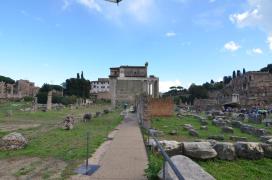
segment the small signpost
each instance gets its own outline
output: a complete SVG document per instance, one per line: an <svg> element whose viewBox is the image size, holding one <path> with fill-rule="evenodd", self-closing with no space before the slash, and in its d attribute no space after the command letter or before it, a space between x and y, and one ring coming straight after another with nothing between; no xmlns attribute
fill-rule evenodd
<svg viewBox="0 0 272 180"><path fill-rule="evenodd" d="M88 162L89 156L89 145L90 133L88 132L85 134L87 135L86 142L86 164L81 166L77 169L74 171L78 174L90 176L91 175L97 170L98 170L100 166L98 165L89 165L89 160Z"/></svg>

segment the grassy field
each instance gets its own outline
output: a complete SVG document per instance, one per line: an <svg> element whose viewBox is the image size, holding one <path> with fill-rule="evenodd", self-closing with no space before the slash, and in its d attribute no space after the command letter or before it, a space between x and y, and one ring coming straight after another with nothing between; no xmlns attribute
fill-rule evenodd
<svg viewBox="0 0 272 180"><path fill-rule="evenodd" d="M239 129L234 128L234 134L230 134L222 133L220 128L212 125L210 120L208 126L209 131L200 130L200 125L199 121L195 118L191 116L187 116L180 119L175 117L163 118L165 117L157 118L152 119L152 127L158 129L164 133L158 138L162 140L167 139L167 140L188 141L192 141L196 139L204 139L211 135L224 135L226 141L230 141L228 137L234 135L236 136L247 137L249 141L259 141L259 139L254 136L242 133L241 133ZM252 180L263 179L271 179L272 175L272 159L264 159L252 161L248 160L239 159L235 161L226 161L215 159L214 160L202 161L195 161L199 164L208 172L216 178L216 179L220 180L235 179L233 180L248 179ZM157 179L156 175L161 168L163 163L162 158L160 155L153 154L149 151L149 168L145 171L149 179ZM200 133L200 137L193 137L189 135L187 131L183 129L183 124L192 124L195 129ZM168 134L173 130L177 130L177 135L172 135ZM260 128L264 128L264 125L253 125ZM268 130L271 131L271 129Z"/></svg>
<svg viewBox="0 0 272 180"><path fill-rule="evenodd" d="M198 139L206 139L209 137L207 136L216 135L223 135L225 139L224 141L229 141L230 136L248 137L248 141L260 141L258 140L260 139L255 136L243 133L238 128L234 128L234 133L232 134L226 133L222 133L222 129L213 125L212 125L211 121L208 121L208 130L200 130L201 125L198 120L194 117L190 116L185 116L187 117L180 118L174 117L166 118L160 117L162 118L154 118L152 121L152 127L162 131L163 132L164 132L162 137L161 138L170 140L185 141L195 140L196 138L189 135L187 130L184 130L183 127L184 124L190 124L196 129L200 136ZM177 135L173 135L175 136L169 134L172 130L176 130L177 131ZM254 123L254 126L258 127L267 128L263 126L265 125L255 125ZM271 131L271 128L268 130Z"/></svg>
<svg viewBox="0 0 272 180"><path fill-rule="evenodd" d="M31 125L36 124L39 126L32 127L30 126L17 129L16 132L20 132L29 139L29 143L24 149L15 151L0 151L0 160L7 160L16 158L20 159L22 157L38 157L44 159L52 158L63 161L67 164L65 169L62 172L62 178L66 178L73 174L74 168L81 164L86 156L86 133L90 132L90 145L89 143L90 156L100 144L106 140L107 134L115 128L121 121L120 112L113 112L94 119L87 123L77 122L73 130L69 131L66 131L61 128L61 123L66 115L73 114L79 122L85 112L91 112L102 111L109 106L107 105L99 105L71 110L68 108L58 111L42 112L22 112L18 109L23 106L27 108L27 104L23 103L19 103L16 106L10 102L4 105L0 105L0 127L1 125L0 137L10 132L8 131L4 131L5 126L8 130L11 125L16 128L16 125ZM27 171L27 174L31 173L33 166L21 168L15 174L16 176L23 174ZM5 117L5 112L11 108L13 108L13 113L12 117Z"/></svg>

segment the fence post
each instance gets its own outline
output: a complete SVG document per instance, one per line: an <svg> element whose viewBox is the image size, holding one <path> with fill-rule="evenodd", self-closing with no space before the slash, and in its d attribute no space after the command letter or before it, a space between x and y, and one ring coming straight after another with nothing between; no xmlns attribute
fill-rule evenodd
<svg viewBox="0 0 272 180"><path fill-rule="evenodd" d="M87 149L86 154L86 175L88 175L88 166L89 162L88 164L89 149L89 132L87 132L87 144L86 142L87 146L86 151Z"/></svg>
<svg viewBox="0 0 272 180"><path fill-rule="evenodd" d="M163 180L167 179L166 178L165 169L165 165L166 161L164 159L163 161Z"/></svg>

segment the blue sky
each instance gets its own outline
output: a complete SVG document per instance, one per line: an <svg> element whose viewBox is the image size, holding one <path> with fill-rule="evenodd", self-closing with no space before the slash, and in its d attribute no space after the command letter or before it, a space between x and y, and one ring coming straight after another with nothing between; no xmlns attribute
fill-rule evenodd
<svg viewBox="0 0 272 180"><path fill-rule="evenodd" d="M0 10L0 74L16 79L28 79L41 86L44 83L60 84L77 73L83 70L86 78L92 80L109 75L109 67L123 65L144 65L145 61L149 61L149 74L154 74L160 78L160 86L162 92L172 85L180 85L187 87L192 83L200 84L211 80L221 80L224 75L231 75L233 70L245 68L249 70L257 70L271 62L272 56L272 0L266 0L124 0L118 5L100 0L48 0L44 1L30 0L25 1L13 0L6 0L1 3Z"/></svg>

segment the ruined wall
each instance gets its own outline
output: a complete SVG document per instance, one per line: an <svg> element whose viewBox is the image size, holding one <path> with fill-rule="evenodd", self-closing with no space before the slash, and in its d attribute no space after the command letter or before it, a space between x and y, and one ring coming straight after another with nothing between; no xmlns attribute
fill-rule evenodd
<svg viewBox="0 0 272 180"><path fill-rule="evenodd" d="M151 117L164 116L172 116L174 111L174 103L172 99L173 98L151 98L148 100L149 112Z"/></svg>
<svg viewBox="0 0 272 180"><path fill-rule="evenodd" d="M96 94L98 100L102 100L100 99L107 100L111 100L111 96L110 92L100 92Z"/></svg>

